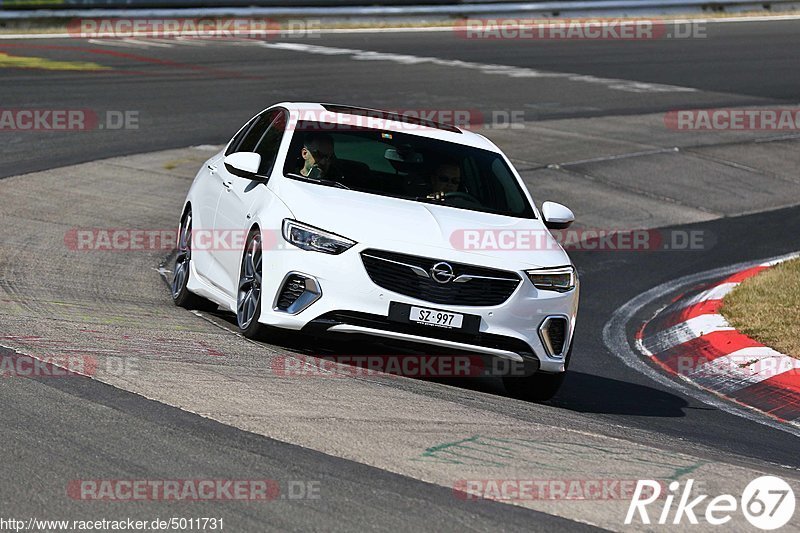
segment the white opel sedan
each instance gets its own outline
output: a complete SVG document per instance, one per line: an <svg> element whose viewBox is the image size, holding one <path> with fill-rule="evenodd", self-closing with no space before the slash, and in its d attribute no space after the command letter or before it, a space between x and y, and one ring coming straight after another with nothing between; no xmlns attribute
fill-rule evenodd
<svg viewBox="0 0 800 533"><path fill-rule="evenodd" d="M237 325L246 337L262 336L266 326L302 331L309 334L378 338L389 345L423 347L426 353L470 353L485 359L516 362L528 371L502 377L509 393L531 400L547 400L557 392L569 362L578 304L578 278L570 259L548 230L567 228L575 216L563 205L545 201L540 212L509 159L484 136L448 125L382 111L339 105L283 102L261 112L240 129L224 149L204 163L189 190L181 216L172 292L175 304L188 308L221 307L236 314Z"/></svg>

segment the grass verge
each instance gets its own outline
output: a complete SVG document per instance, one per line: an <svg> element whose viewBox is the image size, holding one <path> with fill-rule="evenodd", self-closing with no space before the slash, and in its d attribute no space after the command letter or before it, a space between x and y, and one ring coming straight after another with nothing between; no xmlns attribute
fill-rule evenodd
<svg viewBox="0 0 800 533"><path fill-rule="evenodd" d="M726 296L723 302L722 313L728 322L738 330L761 343L787 355L800 359L800 257L775 266L747 279Z"/></svg>

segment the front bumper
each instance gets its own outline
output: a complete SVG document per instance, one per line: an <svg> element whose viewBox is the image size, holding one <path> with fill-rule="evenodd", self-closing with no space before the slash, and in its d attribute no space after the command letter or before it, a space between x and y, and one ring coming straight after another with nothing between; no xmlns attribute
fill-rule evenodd
<svg viewBox="0 0 800 533"><path fill-rule="evenodd" d="M260 322L285 329L302 330L315 334L364 335L407 343L431 345L453 350L467 351L517 361L535 362L540 372L555 373L565 371L565 357L572 339L577 311L579 288L563 293L536 289L521 269L517 271L523 279L509 298L502 304L493 306L459 306L436 304L393 292L376 285L367 274L360 256L362 246L357 245L338 256L301 250L292 247L265 252L262 307ZM473 335L451 330L393 322L387 319L390 302L396 302L480 316L479 334ZM319 295L301 309L279 310L276 303L287 277L291 272L312 278ZM560 317L567 319L566 338L562 353L555 356L548 353L539 330L547 317ZM442 250L427 253L430 257L441 257Z"/></svg>

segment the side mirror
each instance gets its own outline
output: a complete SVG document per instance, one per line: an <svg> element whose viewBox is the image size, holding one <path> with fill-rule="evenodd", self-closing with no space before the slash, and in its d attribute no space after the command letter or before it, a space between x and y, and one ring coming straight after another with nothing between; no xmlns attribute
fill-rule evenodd
<svg viewBox="0 0 800 533"><path fill-rule="evenodd" d="M550 229L566 229L575 221L575 217L572 211L564 205L548 201L543 203L542 208L542 214L544 221L546 227Z"/></svg>
<svg viewBox="0 0 800 533"><path fill-rule="evenodd" d="M258 172L261 162L261 156L253 152L237 152L224 157L224 163L225 167L231 174L248 179L253 179Z"/></svg>

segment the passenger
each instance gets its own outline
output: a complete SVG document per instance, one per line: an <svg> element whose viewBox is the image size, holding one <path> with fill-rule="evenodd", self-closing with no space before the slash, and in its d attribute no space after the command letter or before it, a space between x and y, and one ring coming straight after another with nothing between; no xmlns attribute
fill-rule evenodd
<svg viewBox="0 0 800 533"><path fill-rule="evenodd" d="M336 157L334 149L334 141L329 135L323 134L310 134L305 138L301 154L303 161L303 165L299 172L302 175L314 179L331 178L331 168L335 161Z"/></svg>

